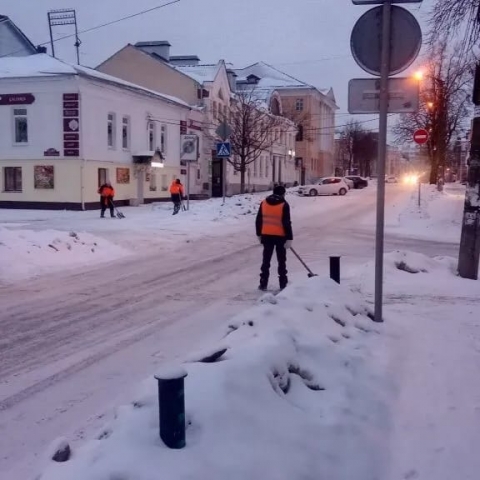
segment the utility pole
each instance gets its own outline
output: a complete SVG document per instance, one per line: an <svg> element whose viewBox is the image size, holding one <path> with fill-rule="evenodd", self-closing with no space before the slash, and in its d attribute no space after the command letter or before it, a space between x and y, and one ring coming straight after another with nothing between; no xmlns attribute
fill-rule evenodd
<svg viewBox="0 0 480 480"><path fill-rule="evenodd" d="M478 276L480 255L480 107L480 63L476 68L473 97L473 102L475 106L475 116L472 127L470 158L468 166L468 181L466 189L466 193L462 225L462 229L458 267L459 275L463 278L477 280Z"/></svg>

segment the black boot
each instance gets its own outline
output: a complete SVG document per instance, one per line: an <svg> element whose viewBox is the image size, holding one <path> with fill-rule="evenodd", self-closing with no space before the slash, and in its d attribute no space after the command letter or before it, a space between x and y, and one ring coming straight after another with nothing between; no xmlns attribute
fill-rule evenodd
<svg viewBox="0 0 480 480"><path fill-rule="evenodd" d="M268 279L264 278L265 277L260 277L260 283L258 289L262 291L266 291L268 287Z"/></svg>
<svg viewBox="0 0 480 480"><path fill-rule="evenodd" d="M280 290L282 290L286 288L288 284L288 278L286 277L281 277L280 276L279 281Z"/></svg>

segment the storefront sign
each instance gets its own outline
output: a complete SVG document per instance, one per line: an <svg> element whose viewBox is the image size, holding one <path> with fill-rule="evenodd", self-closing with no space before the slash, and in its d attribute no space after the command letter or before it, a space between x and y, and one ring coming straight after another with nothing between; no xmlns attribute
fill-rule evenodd
<svg viewBox="0 0 480 480"><path fill-rule="evenodd" d="M50 148L45 151L44 152L44 156L47 157L56 157L60 156L60 152L54 148Z"/></svg>
<svg viewBox="0 0 480 480"><path fill-rule="evenodd" d="M29 105L34 103L35 99L34 95L30 93L25 93L23 94L8 94L0 95L0 105Z"/></svg>
<svg viewBox="0 0 480 480"><path fill-rule="evenodd" d="M76 157L80 156L80 123L79 100L79 93L65 93L63 96L63 121L64 143L63 145L65 157Z"/></svg>

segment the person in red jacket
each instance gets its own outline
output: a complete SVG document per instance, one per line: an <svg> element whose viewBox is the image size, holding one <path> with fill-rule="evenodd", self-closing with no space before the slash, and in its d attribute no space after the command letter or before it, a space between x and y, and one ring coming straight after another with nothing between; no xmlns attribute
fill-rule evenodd
<svg viewBox="0 0 480 480"><path fill-rule="evenodd" d="M184 188L179 179L177 179L172 182L170 189L171 199L174 204L174 208L173 215L175 215L179 213L181 206L181 202L182 198L184 195Z"/></svg>
<svg viewBox="0 0 480 480"><path fill-rule="evenodd" d="M288 283L286 262L287 256L287 251L291 246L293 239L293 233L290 214L290 207L288 203L285 199L286 189L282 186L276 186L273 191L273 195L268 196L261 204L256 219L256 233L259 240L263 247L263 259L261 269L259 289L263 291L267 290L270 272L270 266L273 253L276 250L278 265L278 270L280 289L284 289Z"/></svg>
<svg viewBox="0 0 480 480"><path fill-rule="evenodd" d="M110 182L106 182L105 184L101 185L97 192L100 194L101 212L101 218L104 218L106 209L109 208L111 217L115 219L114 211L114 207L113 200L115 195L115 191Z"/></svg>

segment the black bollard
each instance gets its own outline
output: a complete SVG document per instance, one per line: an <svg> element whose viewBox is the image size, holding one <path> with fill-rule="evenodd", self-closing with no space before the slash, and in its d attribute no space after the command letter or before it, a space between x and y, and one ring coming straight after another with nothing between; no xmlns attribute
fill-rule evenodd
<svg viewBox="0 0 480 480"><path fill-rule="evenodd" d="M336 283L340 284L340 256L330 256L330 278L336 282Z"/></svg>
<svg viewBox="0 0 480 480"><path fill-rule="evenodd" d="M185 416L185 398L184 379L188 374L183 368L170 371L164 371L154 376L158 382L159 416L159 423L160 437L168 448L175 449L181 449L185 447L186 443L186 435L185 431L186 427Z"/></svg>

